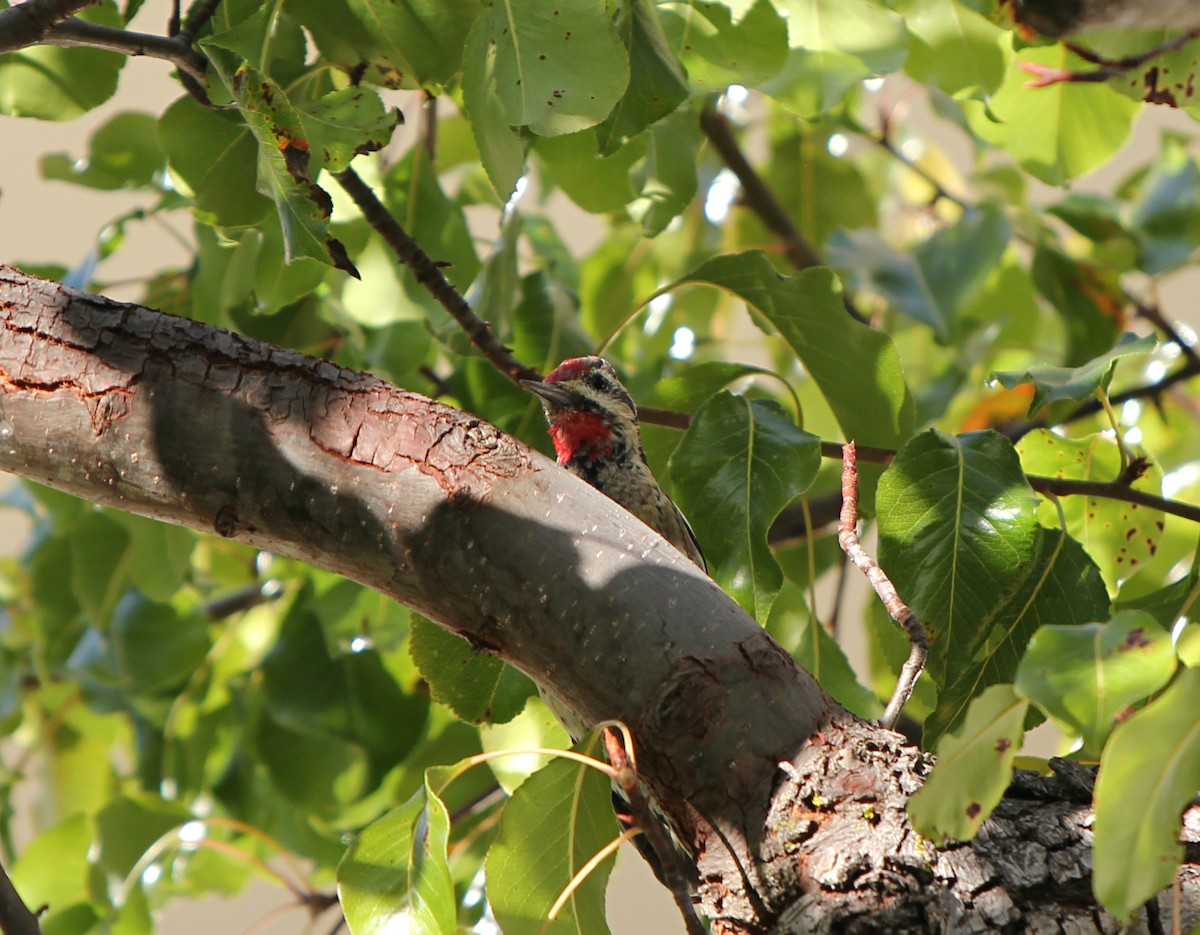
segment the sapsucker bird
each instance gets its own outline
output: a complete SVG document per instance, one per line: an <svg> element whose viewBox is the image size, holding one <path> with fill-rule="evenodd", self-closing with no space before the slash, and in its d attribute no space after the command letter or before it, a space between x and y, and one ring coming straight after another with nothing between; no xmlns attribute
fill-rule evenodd
<svg viewBox="0 0 1200 935"><path fill-rule="evenodd" d="M684 516L657 483L647 463L641 440L636 405L609 363L600 357L568 358L540 382L522 381L523 386L541 398L559 464L592 486L601 491L660 534L704 571L707 567L693 531Z"/></svg>
<svg viewBox="0 0 1200 935"><path fill-rule="evenodd" d="M706 572L706 563L695 535L683 514L657 483L647 463L641 440L636 405L609 363L600 357L591 356L565 360L540 382L522 380L521 385L541 398L559 464L621 505L664 538ZM543 690L541 695L577 743L589 728L567 705ZM660 881L666 882L660 861L670 857L657 854L643 836L637 836L633 841ZM636 824L629 805L619 790L613 789L613 806L622 827L629 828Z"/></svg>

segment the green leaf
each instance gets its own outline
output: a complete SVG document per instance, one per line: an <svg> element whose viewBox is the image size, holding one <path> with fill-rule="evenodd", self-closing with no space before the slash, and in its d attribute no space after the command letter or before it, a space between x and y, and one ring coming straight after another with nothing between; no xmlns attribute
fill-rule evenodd
<svg viewBox="0 0 1200 935"><path fill-rule="evenodd" d="M332 736L362 747L369 754L372 777L377 780L408 753L419 740L428 710L428 698L422 693L406 692L386 665L389 660L369 644L348 647L349 651L330 652L318 610L325 617L336 617L336 610L327 602L324 608L302 591L287 614L274 647L260 668L270 712L279 722L298 732ZM356 592L361 589L345 584Z"/></svg>
<svg viewBox="0 0 1200 935"><path fill-rule="evenodd" d="M1067 402L1077 405L1090 398L1100 389L1108 390L1117 360L1147 354L1154 350L1158 342L1153 335L1138 336L1125 331L1112 349L1084 364L1074 368L1047 366L1029 368L1023 371L1006 371L993 374L993 378L1009 389L1024 383L1033 383L1034 393L1028 413L1029 418L1035 418L1050 406Z"/></svg>
<svg viewBox="0 0 1200 935"><path fill-rule="evenodd" d="M509 126L524 127L541 136L554 136L576 132L600 124L625 93L629 80L629 57L604 7L588 0L558 0L550 5L541 0L513 0L486 8L473 28L467 56L482 50L488 62L482 69L494 78L494 90Z"/></svg>
<svg viewBox="0 0 1200 935"><path fill-rule="evenodd" d="M87 47L65 48L48 45L36 45L0 56L0 114L58 121L71 120L109 100L117 89L119 74L127 58L123 54ZM115 28L122 28L124 23L111 0L106 0L96 6L83 9L77 15L80 19ZM0 9L7 9L11 3L0 1Z"/></svg>
<svg viewBox="0 0 1200 935"><path fill-rule="evenodd" d="M444 192L440 179L424 146L414 146L388 173L384 181L384 202L393 215L401 220L405 229L435 261L446 265L443 272L447 279L464 292L477 276L481 266L463 209ZM408 284L409 302L433 303L426 290L417 284L410 270L404 266L402 277Z"/></svg>
<svg viewBox="0 0 1200 935"><path fill-rule="evenodd" d="M1178 841L1181 813L1200 787L1200 722L1195 715L1200 708L1200 669L1184 668L1174 683L1156 700L1116 727L1106 747L1095 787L1095 835L1093 889L1103 905L1120 918L1126 918L1172 881L1184 848Z"/></svg>
<svg viewBox="0 0 1200 935"><path fill-rule="evenodd" d="M288 263L302 256L325 262L354 276L358 275L342 244L329 235L329 218L332 211L331 198L314 180L320 166L310 166L310 141L300 115L292 106L282 88L264 74L222 46L220 36L202 41L202 45L238 106L247 126L258 142L259 189L270 195L275 203L284 237L285 257Z"/></svg>
<svg viewBox="0 0 1200 935"><path fill-rule="evenodd" d="M1013 763L1024 738L1024 723L1028 702L1016 695L1011 685L1002 684L990 687L971 703L960 731L943 736L937 747L937 763L922 789L909 800L908 811L917 832L935 841L971 839L999 802L1010 783Z"/></svg>
<svg viewBox="0 0 1200 935"><path fill-rule="evenodd" d="M191 530L131 514L119 514L114 517L119 520L129 534L131 542L128 569L131 581L144 594L153 601L168 602L183 584L189 572L191 554L196 542L196 534Z"/></svg>
<svg viewBox="0 0 1200 935"><path fill-rule="evenodd" d="M130 537L121 524L106 514L97 512L87 515L76 525L70 538L72 554L70 577L72 591L85 613L95 623L105 623L127 581L127 566Z"/></svg>
<svg viewBox="0 0 1200 935"><path fill-rule="evenodd" d="M176 802L169 802L155 795L144 793L116 796L96 815L96 829L99 846L98 865L109 873L121 878L129 874L152 845L166 833L187 823L192 817L188 809Z"/></svg>
<svg viewBox="0 0 1200 935"><path fill-rule="evenodd" d="M116 674L129 691L139 694L151 694L179 687L202 663L211 646L206 623L199 614L182 615L169 605L152 603L135 592L131 592L117 604L113 614L111 629L112 650Z"/></svg>
<svg viewBox="0 0 1200 935"><path fill-rule="evenodd" d="M1108 160L1127 139L1139 106L1095 84L1062 81L1049 87L1029 89L1029 74L1018 66L1019 62L1078 71L1092 67L1059 44L1036 48L1025 48L1010 62L1002 86L985 102L964 100L963 107L973 131L1017 160L1025 171L1050 185L1060 185L1084 174Z"/></svg>
<svg viewBox="0 0 1200 935"><path fill-rule="evenodd" d="M1098 758L1110 731L1131 705L1146 698L1165 685L1175 672L1176 658L1170 636L1149 614L1141 611L1121 611L1108 622L1074 626L1042 626L1033 637L1018 672L1015 687L1019 693L1038 705L1071 734L1083 737L1084 745L1079 755L1084 758Z"/></svg>
<svg viewBox="0 0 1200 935"><path fill-rule="evenodd" d="M666 288L672 289L691 283L707 283L736 294L769 320L799 358L824 395L847 438L865 444L897 448L911 432L915 411L896 349L888 335L853 320L844 309L840 288L834 276L824 268L813 268L791 278L779 275L761 252L753 251L741 254L720 256L708 261Z"/></svg>
<svg viewBox="0 0 1200 935"><path fill-rule="evenodd" d="M1163 151L1140 186L1137 200L1132 207L1131 226L1139 241L1138 267L1144 272L1153 276L1174 270L1185 264L1200 245L1200 171L1185 146L1168 137L1163 142Z"/></svg>
<svg viewBox="0 0 1200 935"><path fill-rule="evenodd" d="M148 114L133 112L124 112L114 115L91 135L87 157L80 160L65 153L53 153L41 157L41 173L44 178L65 181L94 189L113 190L124 188L158 188L161 183L159 177L166 166L166 157L159 145L157 137L158 119Z"/></svg>
<svg viewBox="0 0 1200 935"><path fill-rule="evenodd" d="M920 82L936 84L942 91L955 96L988 96L998 89L1003 79L1007 62L1011 58L1009 33L966 5L948 0L901 0L894 10L904 18L908 33L908 53L904 71Z"/></svg>
<svg viewBox="0 0 1200 935"><path fill-rule="evenodd" d="M661 121L649 131L645 156L632 168L631 179L639 194L628 207L629 215L641 224L643 234L648 237L657 236L678 216L685 210L695 197L697 189L696 158L701 142L701 132L693 114L684 111Z"/></svg>
<svg viewBox="0 0 1200 935"><path fill-rule="evenodd" d="M534 691L533 684L528 678L499 659L471 647L468 641L415 614L412 619L412 632L410 651L435 700L449 706L460 719L473 723L504 723L519 714Z"/></svg>
<svg viewBox="0 0 1200 935"><path fill-rule="evenodd" d="M788 108L801 116L812 117L838 105L862 79L898 70L906 57L904 20L890 10L868 0L784 0L776 5L787 17L790 50L786 66L779 78L765 85L764 90L776 97Z"/></svg>
<svg viewBox="0 0 1200 935"><path fill-rule="evenodd" d="M322 167L332 172L343 171L355 155L379 150L389 142L395 127L403 120L399 110L385 108L377 92L361 85L339 89L297 108L309 143L311 153L318 157Z"/></svg>
<svg viewBox="0 0 1200 935"><path fill-rule="evenodd" d="M269 713L258 718L253 735L255 759L264 767L272 782L273 791L281 794L289 802L320 819L330 821L346 806L360 799L374 788L368 755L361 744L318 727L294 726Z"/></svg>
<svg viewBox="0 0 1200 935"><path fill-rule="evenodd" d="M879 561L904 599L923 622L930 641L928 671L939 686L945 684L950 659L968 659L980 627L993 618L1028 571L1036 553L1039 532L1035 501L1010 442L994 432L970 433L956 438L931 429L906 444L880 480L877 496L879 531Z"/></svg>
<svg viewBox="0 0 1200 935"><path fill-rule="evenodd" d="M400 73L393 85L408 87L430 86L448 81L462 66L467 33L482 9L479 0L407 0L403 4L387 0L346 0L348 7L369 35L382 65Z"/></svg>
<svg viewBox="0 0 1200 935"><path fill-rule="evenodd" d="M504 935L537 935L551 907L577 871L619 833L613 817L608 779L598 771L565 759L556 759L522 783L505 807L496 839L486 859L489 901ZM604 906L605 887L613 862L608 859L595 868L564 906L554 923L544 930L547 935L608 935Z"/></svg>
<svg viewBox="0 0 1200 935"><path fill-rule="evenodd" d="M234 115L205 108L189 96L183 96L166 110L159 122L159 141L168 156L172 175L178 187L193 198L193 210L206 222L225 227L241 227L260 224L271 211L271 201L256 190L257 144L248 129Z"/></svg>
<svg viewBox="0 0 1200 935"><path fill-rule="evenodd" d="M502 203L509 200L524 169L525 156L523 143L515 132L500 93L499 83L499 57L492 42L493 27L489 17L478 16L467 39L463 62L463 104L483 167Z"/></svg>
<svg viewBox="0 0 1200 935"><path fill-rule="evenodd" d="M990 207L968 210L955 225L942 229L918 246L911 255L895 250L873 231L839 232L829 239L828 250L831 264L846 269L857 288L875 292L885 298L900 312L931 327L940 341L947 341L957 318L980 293L988 277L1001 260L1011 235L1011 227L1000 210Z"/></svg>
<svg viewBox="0 0 1200 935"><path fill-rule="evenodd" d="M810 485L820 464L820 440L796 427L781 407L773 401L751 400L723 391L712 398L698 413L671 459L671 472L680 506L692 520L713 574L748 612L764 622L784 578L767 544L767 531L783 507Z"/></svg>
<svg viewBox="0 0 1200 935"><path fill-rule="evenodd" d="M408 801L368 826L352 843L337 867L338 894L351 935L379 935L400 930L419 935L445 935L456 931L456 901L447 858L449 818L445 805L430 786L428 776L423 786Z"/></svg>
<svg viewBox="0 0 1200 935"><path fill-rule="evenodd" d="M1117 271L1074 260L1055 246L1043 241L1036 246L1032 268L1034 283L1038 291L1063 319L1068 330L1068 346L1064 363L1070 366L1082 364L1110 350L1118 338L1118 326L1128 300L1120 283Z"/></svg>
<svg viewBox="0 0 1200 935"><path fill-rule="evenodd" d="M768 0L754 0L736 22L727 4L694 0L681 9L660 6L661 23L669 45L684 66L692 87L701 92L717 92L732 83L753 87L778 73L786 61L788 32L786 21Z"/></svg>
<svg viewBox="0 0 1200 935"><path fill-rule="evenodd" d="M689 91L686 74L669 45L653 0L634 0L621 6L615 26L629 57L630 78L627 89L610 114L595 130L601 155L611 155L626 141L669 114L688 97Z"/></svg>
<svg viewBox="0 0 1200 935"><path fill-rule="evenodd" d="M925 719L923 733L926 744L932 746L945 731L953 729L965 714L970 701L990 685L1013 681L1030 638L1039 627L1079 625L1108 617L1109 609L1108 592L1096 565L1078 543L1057 529L1040 528L1035 555L1020 585L989 619L982 620L969 635L965 646L946 665L945 683L939 691L936 709Z"/></svg>
<svg viewBox="0 0 1200 935"><path fill-rule="evenodd" d="M790 581L785 581L778 598L773 605L765 627L793 656L798 664L817 680L824 691L853 713L863 718L878 718L884 708L873 694L860 683L841 646L825 629L806 604L804 591Z"/></svg>
<svg viewBox="0 0 1200 935"><path fill-rule="evenodd" d="M1082 543L1099 567L1111 590L1147 563L1154 554L1162 535L1165 517L1162 512L1139 505L1109 498L1080 495L1062 498L1060 504L1070 535ZM1121 472L1121 456L1115 440L1099 434L1079 439L1064 438L1046 430L1038 430L1023 437L1017 447L1023 468L1031 474L1079 480L1113 481ZM1150 464L1143 475L1131 484L1134 489L1156 494L1161 490L1162 472L1158 465ZM1054 504L1044 501L1038 510L1042 523L1058 524L1058 511Z"/></svg>
<svg viewBox="0 0 1200 935"><path fill-rule="evenodd" d="M1200 91L1196 88L1197 62L1188 42L1179 48L1154 53L1146 60L1108 80L1106 85L1136 102L1147 102L1182 109L1194 107L1200 100ZM1129 57L1142 56L1179 35L1175 28L1146 29L1136 20L1117 28L1091 30L1088 39L1088 48L1114 61Z"/></svg>
<svg viewBox="0 0 1200 935"><path fill-rule="evenodd" d="M594 132L582 131L574 134L541 138L535 141L534 148L540 160L545 164L554 183L578 205L589 213L602 214L620 211L636 196L630 177L630 172L634 164L646 152L646 140L634 140L611 155L603 155L597 151L597 143Z"/></svg>
<svg viewBox="0 0 1200 935"><path fill-rule="evenodd" d="M702 361L656 381L647 396L640 398L644 405L695 413L712 395L747 375L769 373L763 369L743 364L720 361ZM683 438L678 430L645 423L641 427L642 440L650 464L656 476L666 476L668 459Z"/></svg>
<svg viewBox="0 0 1200 935"><path fill-rule="evenodd" d="M78 900L86 898L89 873L88 853L93 839L91 819L85 814L76 814L66 818L39 834L25 846L11 870L11 880L27 905L34 908L48 904L52 913L41 920L44 926L49 918Z"/></svg>

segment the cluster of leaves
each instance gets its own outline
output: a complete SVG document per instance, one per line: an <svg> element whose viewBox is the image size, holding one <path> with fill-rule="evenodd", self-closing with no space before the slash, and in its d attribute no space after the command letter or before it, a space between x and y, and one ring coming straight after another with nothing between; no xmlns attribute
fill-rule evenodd
<svg viewBox="0 0 1200 935"><path fill-rule="evenodd" d="M869 685L856 678L837 639L847 629L816 608L815 582L842 565L831 535L768 545L771 526L785 509L811 515L838 490L838 466L820 463L821 437L899 451L886 472L863 466L863 514L877 514L881 561L931 634L930 665L910 708L944 763L913 803L913 818L930 837L971 835L998 799L1026 728L1048 716L1100 766L1095 887L1105 904L1126 915L1170 879L1178 814L1200 783L1196 530L1184 519L1097 496L1038 499L1027 474L1112 482L1144 456L1137 489L1194 498L1200 434L1188 405L1170 395L1076 419L1080 403L1194 364L1175 342L1131 341L1130 282L1153 283L1188 265L1200 240L1200 174L1182 139L1170 135L1110 195L1046 192L1106 163L1127 139L1145 89L1133 78L1028 90L1019 62L1086 67L1058 44L1021 39L992 0L619 0L436 0L399 4L362 0L222 0L197 45L210 63L204 103L185 93L161 115L116 113L92 136L87 152L44 156L44 175L96 189L148 192L152 205L117 219L86 268L25 267L102 289L103 262L129 223L190 224L191 266L146 273L145 303L335 360L448 399L535 444L544 444L537 405L478 354L455 323L387 250L330 180L351 163L521 361L540 368L602 347L643 404L695 413L688 432L646 426L646 451L695 525L716 577L845 706L875 716L907 649L880 610L868 612ZM479 766L450 785L446 766L498 748L564 744L521 677L383 599L309 568L32 489L9 498L35 525L31 545L4 569L2 727L37 756L7 769L6 796L37 766L48 781L46 823L12 869L24 897L50 906L45 932L150 931L150 909L174 895L234 891L280 850L312 861L315 886L337 876L351 929L361 935L406 912L415 931L450 931L486 912L476 890L486 853L489 904L507 933L536 931L566 881L610 838L605 782L573 763ZM117 52L38 46L0 57L0 106L6 113L61 121L104 103L125 61ZM790 270L759 202L736 207L737 182L706 142L699 115L721 96L722 120L754 135L759 177L824 267ZM558 919L562 931L602 931L603 874L594 876ZM595 245L582 247L559 218L565 200L594 217ZM123 28L142 5L106 1L84 15ZM421 132L397 127L382 94L430 117ZM495 781L512 794L500 820L480 804ZM1108 54L1159 38L1127 33L1097 40ZM912 99L929 104L923 124L895 120ZM970 152L957 167L928 133ZM1028 417L1056 430L1014 431ZM14 855L6 810L0 842Z"/></svg>

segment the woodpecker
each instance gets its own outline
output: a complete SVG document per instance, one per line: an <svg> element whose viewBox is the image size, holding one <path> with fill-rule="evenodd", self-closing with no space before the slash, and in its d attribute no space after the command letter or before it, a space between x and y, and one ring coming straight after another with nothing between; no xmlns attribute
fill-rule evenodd
<svg viewBox="0 0 1200 935"><path fill-rule="evenodd" d="M609 363L598 356L566 359L540 382L523 380L520 385L541 398L559 465L612 499L661 535L702 570L708 570L695 534L680 510L657 483L647 463L640 436L637 406ZM661 861L675 862L687 876L694 864L678 855L658 854L643 835L632 840L659 880L670 887ZM577 743L589 728L569 707L544 689L540 689L543 698ZM625 830L637 825L629 803L615 786L611 797L617 818ZM680 855L687 854L671 827L652 804L652 811L659 817ZM689 877L688 881L693 887L697 881Z"/></svg>
<svg viewBox="0 0 1200 935"><path fill-rule="evenodd" d="M647 463L641 441L636 405L609 363L600 357L590 356L565 360L541 382L522 380L521 385L541 399L559 464L603 493L660 534L705 572L706 564L697 539L685 517L657 483Z"/></svg>

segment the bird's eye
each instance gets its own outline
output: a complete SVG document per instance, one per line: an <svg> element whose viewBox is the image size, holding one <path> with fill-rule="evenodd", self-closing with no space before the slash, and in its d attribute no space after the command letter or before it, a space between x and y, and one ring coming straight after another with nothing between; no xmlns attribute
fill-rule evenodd
<svg viewBox="0 0 1200 935"><path fill-rule="evenodd" d="M604 391L608 390L608 382L604 375L598 372L593 372L588 375L585 381L590 388L599 391Z"/></svg>

